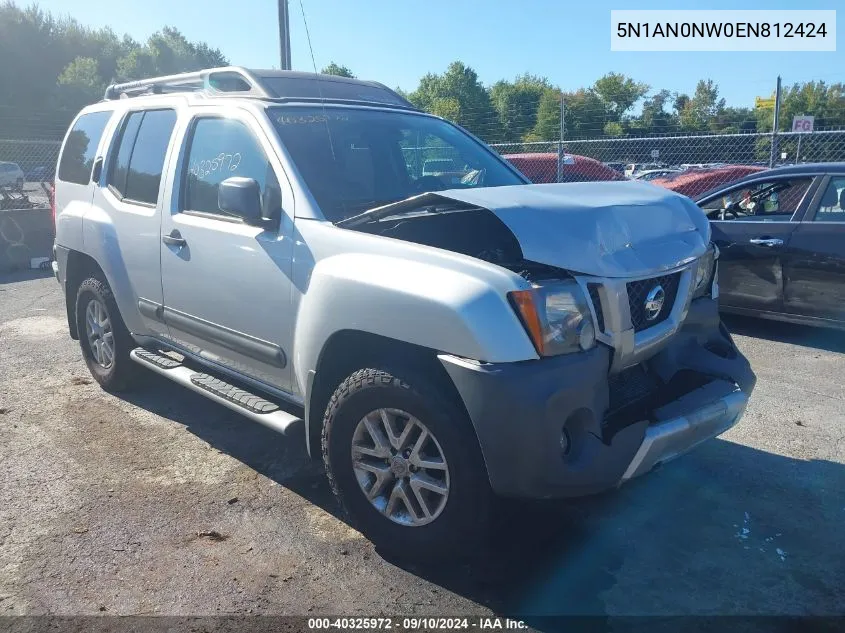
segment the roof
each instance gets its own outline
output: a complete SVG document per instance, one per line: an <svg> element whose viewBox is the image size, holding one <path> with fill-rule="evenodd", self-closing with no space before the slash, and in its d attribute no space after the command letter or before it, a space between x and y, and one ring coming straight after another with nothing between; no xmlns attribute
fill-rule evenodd
<svg viewBox="0 0 845 633"><path fill-rule="evenodd" d="M740 178L720 182L710 181L708 187L699 189L694 193L685 194L700 199L713 194L729 185L732 186L754 181L764 174L766 178L774 176L811 176L821 174L845 174L845 162L832 162L830 163L811 163L776 167L771 169L759 168L753 173Z"/></svg>
<svg viewBox="0 0 845 633"><path fill-rule="evenodd" d="M354 103L364 103L408 109L416 109L410 102L396 92L377 82L307 72L257 69L249 69L232 66L158 77L111 85L106 90L104 98L108 100L151 94L198 93L204 96L254 98L278 101L302 101Z"/></svg>
<svg viewBox="0 0 845 633"><path fill-rule="evenodd" d="M822 173L845 173L845 162L831 162L829 163L810 163L775 167L768 170L767 175L808 175Z"/></svg>
<svg viewBox="0 0 845 633"><path fill-rule="evenodd" d="M554 152L532 153L502 154L502 158L506 159L534 183L554 183L557 179L557 168L558 154ZM626 180L623 175L595 159L575 154L566 154L567 158L571 158L572 162L565 163L562 168L562 177L565 182L580 181L605 181Z"/></svg>
<svg viewBox="0 0 845 633"><path fill-rule="evenodd" d="M649 181L652 185L658 185L690 197L694 198L714 188L728 184L734 184L744 178L754 177L760 171L770 171L760 166L738 165L730 165L717 168L693 169L672 173L660 178L655 178Z"/></svg>

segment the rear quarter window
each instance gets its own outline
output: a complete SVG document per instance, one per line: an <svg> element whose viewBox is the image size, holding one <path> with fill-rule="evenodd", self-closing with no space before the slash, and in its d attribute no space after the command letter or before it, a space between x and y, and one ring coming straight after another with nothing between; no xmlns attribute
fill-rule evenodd
<svg viewBox="0 0 845 633"><path fill-rule="evenodd" d="M58 180L83 185L89 183L96 152L105 127L112 113L108 111L85 114L79 117L70 132L63 147L59 165Z"/></svg>

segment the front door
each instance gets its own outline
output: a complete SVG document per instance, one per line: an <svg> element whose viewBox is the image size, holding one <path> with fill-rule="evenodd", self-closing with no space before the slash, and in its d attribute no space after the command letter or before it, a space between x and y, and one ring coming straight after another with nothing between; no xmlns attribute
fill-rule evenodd
<svg viewBox="0 0 845 633"><path fill-rule="evenodd" d="M720 305L749 310L780 312L783 308L783 284L782 257L784 249L797 225L796 221L812 182L812 177L760 179L729 190L710 200L705 200L701 204L711 221L712 239L720 249L719 270Z"/></svg>
<svg viewBox="0 0 845 633"><path fill-rule="evenodd" d="M286 179L265 134L251 113L228 109L208 109L188 122L175 176L178 186L174 188L169 212L162 217L161 256L164 318L173 341L191 352L277 388L291 392L291 359L292 317L290 313L291 291L293 198ZM259 184L264 216L275 218L275 223L261 228L247 224L239 217L219 210L218 185L230 177L252 178Z"/></svg>
<svg viewBox="0 0 845 633"><path fill-rule="evenodd" d="M826 178L807 214L792 235L784 259L785 311L792 314L845 322L845 176L838 175Z"/></svg>

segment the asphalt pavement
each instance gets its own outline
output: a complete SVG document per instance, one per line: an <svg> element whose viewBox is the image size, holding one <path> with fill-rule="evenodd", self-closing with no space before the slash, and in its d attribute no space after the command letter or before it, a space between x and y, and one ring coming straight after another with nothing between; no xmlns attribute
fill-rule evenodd
<svg viewBox="0 0 845 633"><path fill-rule="evenodd" d="M551 614L632 615L721 614L845 614L845 334L748 319L729 319L728 324L759 378L744 420L721 437L613 493L575 502L503 503L493 527L495 544L484 560L472 565L410 566L386 559L341 519L319 466L308 461L303 447L152 374L137 391L118 397L104 393L90 378L76 343L68 337L62 296L53 277L36 271L0 276L0 614L92 614L507 615L526 618Z"/></svg>

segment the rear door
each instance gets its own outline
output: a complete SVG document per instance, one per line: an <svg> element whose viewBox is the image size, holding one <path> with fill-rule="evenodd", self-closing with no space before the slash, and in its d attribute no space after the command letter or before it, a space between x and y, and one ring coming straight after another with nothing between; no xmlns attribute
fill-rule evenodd
<svg viewBox="0 0 845 633"><path fill-rule="evenodd" d="M824 177L806 215L791 236L784 258L785 311L791 314L828 319L845 323L845 174Z"/></svg>
<svg viewBox="0 0 845 633"><path fill-rule="evenodd" d="M121 118L97 188L94 195L94 208L111 218L109 223L101 223L106 244L101 246L116 287L129 293L124 299L133 302L132 308L123 316L134 333L168 336L167 328L156 315L156 307L162 304L160 256L160 191L165 162L177 118L176 109L163 107L158 109L128 110Z"/></svg>
<svg viewBox="0 0 845 633"><path fill-rule="evenodd" d="M797 226L813 184L813 177L788 177L761 178L724 191L717 196L702 200L700 204L711 220L712 238L720 249L719 272L720 302L723 306L745 310L779 312L783 310L783 280L782 257L786 245Z"/></svg>

